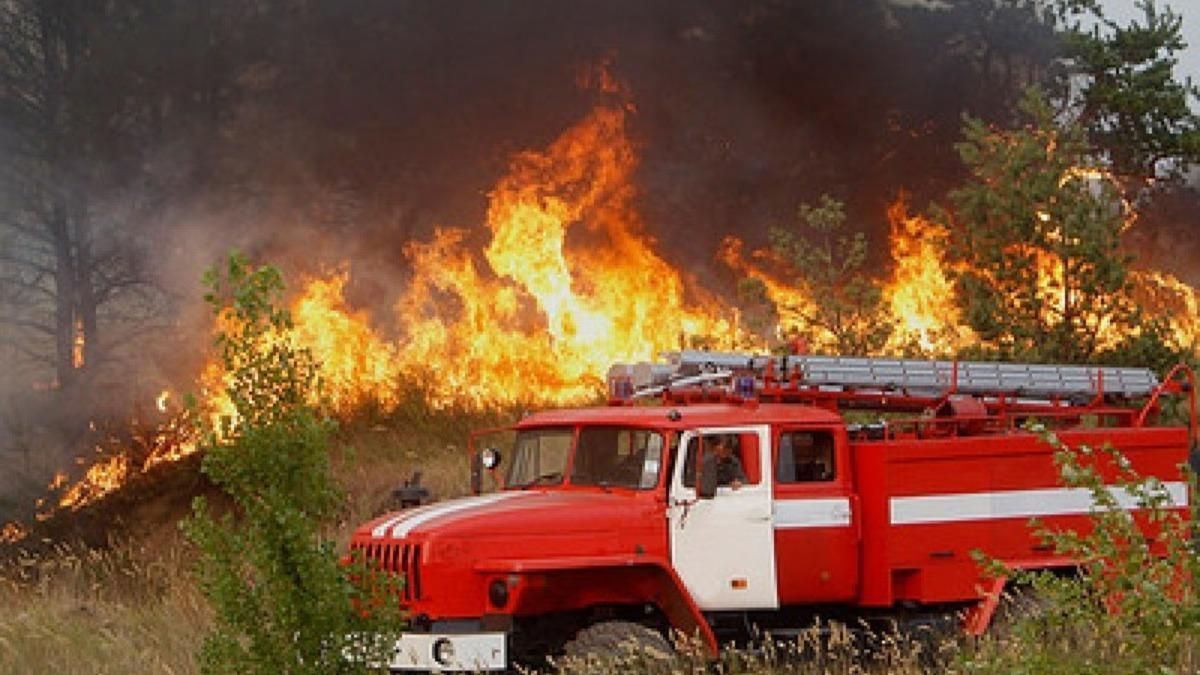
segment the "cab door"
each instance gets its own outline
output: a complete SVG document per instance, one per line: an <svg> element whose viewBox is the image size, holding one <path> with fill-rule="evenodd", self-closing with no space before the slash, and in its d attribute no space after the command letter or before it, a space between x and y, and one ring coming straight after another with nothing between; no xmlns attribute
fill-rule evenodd
<svg viewBox="0 0 1200 675"><path fill-rule="evenodd" d="M772 516L772 485L770 429L767 425L709 428L684 432L679 440L677 459L671 479L668 518L672 564L701 610L730 610L775 608L779 606L777 587ZM697 454L704 445L702 438L720 434L735 441L735 452L747 478L740 486L718 486L714 498L698 499L696 487Z"/></svg>
<svg viewBox="0 0 1200 675"><path fill-rule="evenodd" d="M774 523L776 565L779 572L779 595L783 604L811 604L849 601L857 597L859 586L859 551L858 500L853 491L845 433L836 428L786 427L777 431L775 460L772 472L775 484Z"/></svg>

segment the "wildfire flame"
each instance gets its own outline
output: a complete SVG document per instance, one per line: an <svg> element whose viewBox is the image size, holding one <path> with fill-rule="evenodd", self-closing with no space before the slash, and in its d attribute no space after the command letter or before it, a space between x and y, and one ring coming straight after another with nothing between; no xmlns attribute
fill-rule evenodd
<svg viewBox="0 0 1200 675"><path fill-rule="evenodd" d="M368 313L352 311L344 301L343 291L347 278L346 272L340 272L327 279L309 281L302 294L290 305L294 326L290 336L296 346L308 351L319 365L325 403L339 414L350 414L370 402L390 411L397 402L397 385L401 372L396 346L373 332ZM324 402L312 401L316 405Z"/></svg>
<svg viewBox="0 0 1200 675"><path fill-rule="evenodd" d="M15 543L25 539L28 535L28 529L19 523L15 522L8 522L0 530L0 542L9 543Z"/></svg>
<svg viewBox="0 0 1200 675"><path fill-rule="evenodd" d="M627 105L619 101L598 107L541 152L523 152L513 160L509 173L490 194L487 223L492 239L484 251L487 267L464 249L466 231L442 228L429 243L412 243L404 250L414 269L414 281L397 305L404 331L398 355L405 372L435 372L439 388L434 403L505 404L520 402L562 404L596 397L602 374L613 361L647 359L696 339L722 347L737 344L742 332L698 289L691 289L702 301L689 304L682 275L655 251L632 204L636 154L625 132Z"/></svg>
<svg viewBox="0 0 1200 675"><path fill-rule="evenodd" d="M1167 339L1171 346L1183 350L1195 350L1200 347L1200 291L1192 287L1169 274L1150 271L1134 271L1132 275L1136 296L1141 306L1156 308L1166 320L1168 331Z"/></svg>
<svg viewBox="0 0 1200 675"><path fill-rule="evenodd" d="M72 366L76 369L82 368L85 364L85 337L82 320L76 318L74 325L72 343Z"/></svg>
<svg viewBox="0 0 1200 675"><path fill-rule="evenodd" d="M125 454L112 456L96 463L91 466L83 478L65 492L59 503L60 506L73 507L87 503L113 491L124 483L130 472L130 460Z"/></svg>
<svg viewBox="0 0 1200 675"><path fill-rule="evenodd" d="M716 257L731 269L747 278L751 278L761 283L768 299L774 306L778 315L780 334L796 331L805 332L810 330L809 319L814 309L813 301L804 290L790 285L772 271L782 269L782 263L774 258L769 251L757 250L752 253L752 260L747 260L743 254L744 242L733 236L728 236L722 241Z"/></svg>
<svg viewBox="0 0 1200 675"><path fill-rule="evenodd" d="M890 309L895 327L887 348L892 351L903 351L914 342L922 352L931 355L950 355L974 340L974 332L962 324L959 310L954 298L953 283L948 273L950 266L943 258L948 234L944 226L921 216L908 214L906 200L902 196L889 207L891 257L894 263L892 280L884 287L884 297Z"/></svg>

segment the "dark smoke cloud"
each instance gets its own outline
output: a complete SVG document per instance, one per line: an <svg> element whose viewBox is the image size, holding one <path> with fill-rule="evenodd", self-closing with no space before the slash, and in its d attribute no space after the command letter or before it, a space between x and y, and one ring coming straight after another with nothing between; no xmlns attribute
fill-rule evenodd
<svg viewBox="0 0 1200 675"><path fill-rule="evenodd" d="M477 227L483 223L487 195L515 151L543 147L587 112L599 96L574 84L581 67L609 58L614 74L626 83L636 109L630 128L643 157L636 185L647 227L673 262L709 270L718 240L733 232L761 245L769 227L792 224L797 204L827 192L847 202L852 224L881 239L886 227L883 209L904 188L918 207L941 194L960 174L952 148L964 111L1003 119L1014 90L1023 84L1020 68L1036 73L1052 51L1047 34L988 35L975 3L895 4L877 0L657 1L400 2L379 0L349 4L330 1L311 3L303 51L281 39L243 80L239 106L208 162L217 166L202 195L186 203L198 216L184 218L171 247L187 249L191 260L209 259L234 244L293 260L303 269L351 260L357 279L377 272L376 286L403 282L402 244L443 224ZM995 61L981 61L983 46Z"/></svg>

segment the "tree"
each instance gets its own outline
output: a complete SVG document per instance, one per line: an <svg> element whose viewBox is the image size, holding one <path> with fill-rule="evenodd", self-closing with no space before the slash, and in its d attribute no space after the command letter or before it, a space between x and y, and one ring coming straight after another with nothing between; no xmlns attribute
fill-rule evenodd
<svg viewBox="0 0 1200 675"><path fill-rule="evenodd" d="M132 79L122 68L111 43L134 14L129 3L51 2L47 0L17 0L0 4L0 203L0 286L4 310L0 317L20 334L13 344L30 358L51 367L59 386L67 387L82 373L110 355L100 335L104 326L143 324L157 309L136 238L99 203L112 198L111 188L127 179L138 160L128 147L140 122L127 89Z"/></svg>
<svg viewBox="0 0 1200 675"><path fill-rule="evenodd" d="M796 218L812 232L810 237L782 228L772 229L771 250L788 269L793 283L808 300L807 304L781 308L800 317L801 325L788 328L809 332L815 346L841 354L868 354L878 352L888 339L893 326L887 321L880 285L863 271L868 251L866 237L862 232L839 234L845 223L845 213L842 203L824 194L817 206L801 203ZM754 295L753 282L744 282L739 290L744 295Z"/></svg>
<svg viewBox="0 0 1200 675"><path fill-rule="evenodd" d="M215 611L215 624L201 651L201 672L249 675L350 673L364 672L387 657L399 625L394 583L365 564L343 569L331 541L321 536L322 529L343 503L328 464L328 447L335 424L307 403L318 384L314 361L285 337L291 321L287 311L277 309L283 287L278 271L270 267L254 268L235 253L222 270L207 273L208 296L222 330L216 341L234 414L216 423L203 422L206 451L201 470L230 495L238 513L216 518L202 497L195 500L193 516L183 527L200 551L199 580Z"/></svg>
<svg viewBox="0 0 1200 675"><path fill-rule="evenodd" d="M1200 160L1200 119L1188 104L1200 101L1200 89L1188 79L1178 80L1175 73L1179 53L1187 47L1181 35L1181 17L1167 8L1160 8L1154 0L1139 0L1136 4L1143 18L1124 27L1105 17L1099 3L1082 0L1064 0L1062 12L1066 26L1064 40L1068 69L1068 103L1086 132L1090 142L1103 152L1129 198L1136 198L1155 181L1179 179L1190 164Z"/></svg>
<svg viewBox="0 0 1200 675"><path fill-rule="evenodd" d="M1043 95L1032 89L1021 103L1029 124L1019 129L998 130L968 117L958 150L970 176L965 184L948 195L953 211L934 214L952 231L949 258L955 265L955 290L966 321L984 342L983 347L1004 358L1082 362L1095 358L1104 348L1114 348L1110 335L1135 335L1139 317L1130 298L1129 257L1119 250L1119 238L1125 224L1122 204L1111 181L1093 179L1097 166L1080 125L1058 122Z"/></svg>

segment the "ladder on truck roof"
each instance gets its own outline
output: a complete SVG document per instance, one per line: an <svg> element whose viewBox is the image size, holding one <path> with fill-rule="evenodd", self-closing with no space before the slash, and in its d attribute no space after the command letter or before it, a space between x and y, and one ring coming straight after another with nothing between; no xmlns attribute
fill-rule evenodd
<svg viewBox="0 0 1200 675"><path fill-rule="evenodd" d="M1002 396L1046 400L1094 399L1104 397L1128 400L1150 397L1160 385L1157 375L1147 368L963 361L800 355L776 356L690 350L665 354L665 363L615 364L609 371L610 396L615 400L661 395L675 388L705 386L726 381L731 393L745 396L783 382L799 390L851 391L864 390L910 394L924 398L961 394L977 396Z"/></svg>

